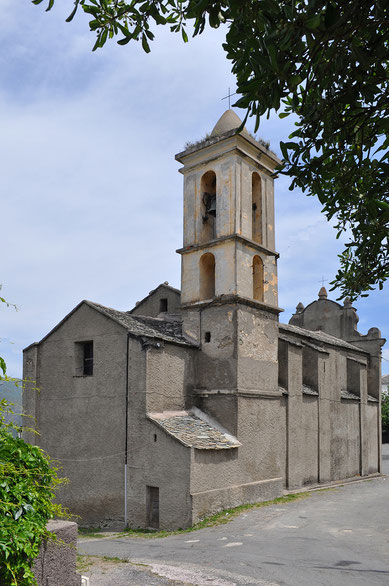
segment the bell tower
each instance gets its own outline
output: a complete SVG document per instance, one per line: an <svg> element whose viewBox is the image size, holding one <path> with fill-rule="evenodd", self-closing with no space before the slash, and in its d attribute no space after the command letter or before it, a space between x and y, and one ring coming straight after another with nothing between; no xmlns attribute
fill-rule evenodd
<svg viewBox="0 0 389 586"><path fill-rule="evenodd" d="M238 133L241 121L232 110L227 110L218 121L209 138L194 144L185 151L176 155L176 159L183 164L184 186L184 247L178 251L182 256L182 305L187 306L226 296L235 296L258 303L258 307L277 309L277 261L278 255L275 251L274 222L274 180L272 174L280 159L251 136L245 128Z"/></svg>
<svg viewBox="0 0 389 586"><path fill-rule="evenodd" d="M194 366L194 384L191 400L194 405L214 417L242 443L239 449L239 482L250 482L254 478L274 482L277 488L282 480L282 394L278 387L278 313L277 280L277 257L274 234L274 169L280 161L265 145L255 140L245 128L239 131L242 122L232 110L228 110L220 118L209 137L190 146L175 157L183 166L181 171L184 176L184 246L178 251L182 257L181 307L184 333L199 342L200 351L196 354Z"/></svg>

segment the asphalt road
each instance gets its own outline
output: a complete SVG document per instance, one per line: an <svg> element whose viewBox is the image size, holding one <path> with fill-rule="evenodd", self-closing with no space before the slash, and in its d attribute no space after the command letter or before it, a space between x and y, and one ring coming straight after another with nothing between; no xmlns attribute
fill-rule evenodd
<svg viewBox="0 0 389 586"><path fill-rule="evenodd" d="M348 484L335 489L311 493L309 498L283 505L274 505L242 514L227 524L169 537L152 539L124 537L79 540L79 552L83 554L116 557L147 565L121 564L102 575L97 572L91 580L91 586L124 586L128 584L183 584L223 586L245 585L330 586L389 585L389 476ZM389 444L385 444L383 452L384 473L389 474Z"/></svg>

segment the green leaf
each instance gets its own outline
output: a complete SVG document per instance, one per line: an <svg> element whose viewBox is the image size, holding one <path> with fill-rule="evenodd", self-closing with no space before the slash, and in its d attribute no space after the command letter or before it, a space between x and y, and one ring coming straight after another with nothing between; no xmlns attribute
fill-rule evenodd
<svg viewBox="0 0 389 586"><path fill-rule="evenodd" d="M142 47L145 52L148 53L150 52L150 48L147 39L145 35L142 35Z"/></svg>
<svg viewBox="0 0 389 586"><path fill-rule="evenodd" d="M66 22L68 22L68 23L72 21L77 11L79 4L79 0L76 0L74 9L73 10L70 15L66 18Z"/></svg>
<svg viewBox="0 0 389 586"><path fill-rule="evenodd" d="M320 15L316 15L310 18L305 21L305 26L310 29L313 30L318 29L321 23L321 15L319 14Z"/></svg>

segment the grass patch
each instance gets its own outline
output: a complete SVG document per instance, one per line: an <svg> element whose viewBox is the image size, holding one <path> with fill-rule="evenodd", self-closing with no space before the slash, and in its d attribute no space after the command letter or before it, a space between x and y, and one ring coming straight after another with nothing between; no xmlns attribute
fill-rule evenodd
<svg viewBox="0 0 389 586"><path fill-rule="evenodd" d="M161 538L179 534L188 533L201 529L220 525L228 523L245 511L256 509L279 504L283 504L311 497L310 493L305 492L288 495L271 500L249 504L244 504L234 508L229 508L203 519L191 527L184 529L179 529L174 531L142 529L134 529L128 528L119 535L148 538Z"/></svg>
<svg viewBox="0 0 389 586"><path fill-rule="evenodd" d="M78 534L81 536L85 536L95 538L103 538L104 534L100 532L104 531L100 528L80 528L79 526L78 530Z"/></svg>
<svg viewBox="0 0 389 586"><path fill-rule="evenodd" d="M77 554L76 568L78 573L88 572L91 565L93 565L93 559L91 556L85 555Z"/></svg>
<svg viewBox="0 0 389 586"><path fill-rule="evenodd" d="M129 563L129 561L128 560L117 557L103 556L99 556L100 558L101 559L105 561L117 563Z"/></svg>

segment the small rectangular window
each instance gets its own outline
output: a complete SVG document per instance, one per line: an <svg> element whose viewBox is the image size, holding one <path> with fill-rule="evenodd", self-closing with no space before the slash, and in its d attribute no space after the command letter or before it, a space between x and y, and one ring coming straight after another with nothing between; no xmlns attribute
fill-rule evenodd
<svg viewBox="0 0 389 586"><path fill-rule="evenodd" d="M75 347L75 372L76 376L93 376L93 341L86 341L84 342L76 342Z"/></svg>
<svg viewBox="0 0 389 586"><path fill-rule="evenodd" d="M168 299L166 298L161 298L160 301L160 313L169 311L168 310Z"/></svg>
<svg viewBox="0 0 389 586"><path fill-rule="evenodd" d="M93 375L93 342L86 342L82 345L84 346L83 367L83 374L86 375Z"/></svg>
<svg viewBox="0 0 389 586"><path fill-rule="evenodd" d="M209 343L211 340L211 333L208 331L206 332L205 333L204 341L207 343Z"/></svg>

